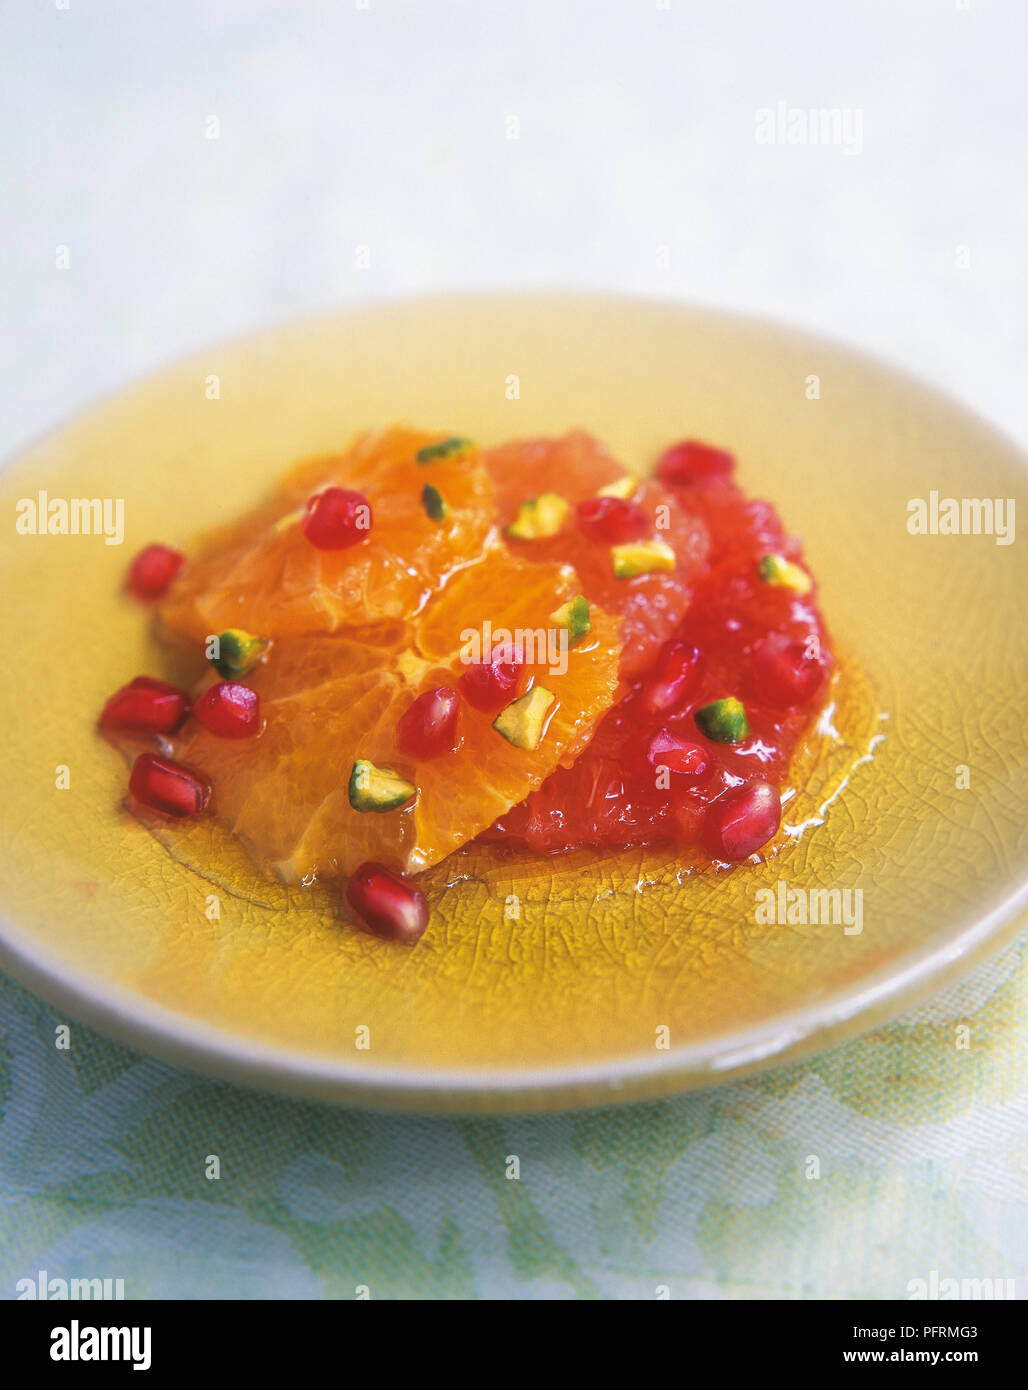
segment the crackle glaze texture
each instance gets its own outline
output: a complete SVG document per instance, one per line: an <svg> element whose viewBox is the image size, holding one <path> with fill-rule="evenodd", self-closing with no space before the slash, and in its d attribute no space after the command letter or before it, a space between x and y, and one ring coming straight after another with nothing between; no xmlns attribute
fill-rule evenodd
<svg viewBox="0 0 1028 1390"><path fill-rule="evenodd" d="M3 660L2 939L9 968L125 1037L183 1056L198 1024L217 1031L205 1055L234 1047L236 1073L252 1058L289 1059L294 1075L266 1079L316 1092L419 1105L556 1104L609 1094L650 1095L837 1037L857 1022L839 1001L918 965L905 991L960 968L964 930L993 912L996 938L1015 929L1026 847L1024 545L997 546L991 537L910 536L906 502L930 494L1025 498L1023 465L1014 450L977 421L907 380L820 341L718 315L586 296L501 296L414 302L290 328L211 350L121 394L43 440L0 479L5 514L21 496L124 497L127 535L120 549L92 537L0 537ZM426 875L434 922L418 948L404 952L340 925L329 893L286 888L257 878L239 849L207 822L158 838L122 812L125 767L93 729L108 692L140 671L167 671L143 614L119 590L129 557L155 538L186 549L195 532L236 516L294 459L338 447L364 426L398 419L486 442L588 427L630 468L643 472L669 440L693 435L734 449L745 490L776 503L789 529L801 535L842 660L829 737L802 762L773 856L724 874L692 873L667 850L509 860L475 848ZM863 931L756 923L754 892L782 878L791 886L863 889ZM899 1003L883 994L858 1014L867 1023ZM371 1050L355 1049L357 1028L370 1028ZM69 767L70 787L55 788L57 765ZM219 377L220 399L204 395L210 375Z"/></svg>

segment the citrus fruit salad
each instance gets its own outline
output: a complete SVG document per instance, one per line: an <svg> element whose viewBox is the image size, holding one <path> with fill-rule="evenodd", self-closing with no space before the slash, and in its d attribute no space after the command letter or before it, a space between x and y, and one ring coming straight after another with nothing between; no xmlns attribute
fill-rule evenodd
<svg viewBox="0 0 1028 1390"><path fill-rule="evenodd" d="M647 477L636 476L586 432L483 448L464 438L393 428L366 433L344 453L307 460L287 473L263 505L205 540L189 558L165 545L149 545L131 564L127 588L154 611L161 638L195 660L196 684L188 691L152 675L138 676L113 694L100 714L100 730L132 760L128 803L137 816L170 819L212 815L239 838L259 867L289 883L341 882L344 916L378 935L410 944L424 933L430 912L416 875L477 839L532 855L665 841L717 865L734 865L766 849L778 833L791 756L823 707L833 659L801 549L768 503L747 499L735 481L732 454L692 440L670 446Z"/></svg>

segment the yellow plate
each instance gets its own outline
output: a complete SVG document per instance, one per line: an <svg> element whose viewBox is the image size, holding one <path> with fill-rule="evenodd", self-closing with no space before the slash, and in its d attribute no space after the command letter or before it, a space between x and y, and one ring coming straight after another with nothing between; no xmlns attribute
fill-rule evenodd
<svg viewBox="0 0 1028 1390"><path fill-rule="evenodd" d="M2 866L0 964L76 1017L186 1065L291 1091L381 1105L426 1109L533 1109L648 1096L714 1081L828 1044L893 1013L1013 934L1025 911L1025 548L987 535L911 535L907 523L912 498L1025 498L1023 462L1013 447L978 420L909 379L832 345L770 325L671 306L586 295L510 295L425 300L366 309L216 347L122 393L44 439L1 477L4 692L0 723ZM747 491L775 501L822 580L822 606L845 655L832 737L785 814L788 827L819 820L763 864L692 875L665 850L502 862L479 851L456 857L428 876L434 923L416 950L401 950L339 925L329 892L290 891L258 879L230 841L208 825L162 844L121 809L127 769L93 729L106 695L136 673L166 669L140 609L119 593L130 555L155 538L186 548L197 529L234 517L294 458L341 446L359 428L399 420L493 441L584 426L606 440L630 468L645 469L669 440L692 435L732 447ZM123 498L126 538L16 534L16 504L43 489L53 498ZM793 889L862 890L862 929L758 921L756 892L781 882Z"/></svg>

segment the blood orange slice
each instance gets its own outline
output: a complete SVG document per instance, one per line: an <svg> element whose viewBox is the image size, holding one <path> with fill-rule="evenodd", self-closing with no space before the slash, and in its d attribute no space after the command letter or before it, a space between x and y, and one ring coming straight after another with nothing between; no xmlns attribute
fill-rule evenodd
<svg viewBox="0 0 1028 1390"><path fill-rule="evenodd" d="M821 706L832 664L829 638L815 601L813 580L802 566L801 544L787 534L773 506L746 497L731 479L715 476L690 488L688 506L705 521L711 540L710 558L693 583L693 602L659 661L601 721L589 746L572 767L559 767L537 791L499 820L486 836L553 854L581 845L612 847L661 841L694 846L702 837L717 858L745 858L777 830L777 799L786 782L791 757ZM728 698L738 702L746 716L738 732L714 731L702 715ZM679 681L668 676L679 669L687 673Z"/></svg>
<svg viewBox="0 0 1028 1390"><path fill-rule="evenodd" d="M611 541L579 517L578 506L628 475L602 444L580 430L560 438L512 442L484 452L483 459L495 486L500 525L507 528L525 500L555 492L571 504L558 532L550 537L508 541L517 552L529 561L566 561L576 569L586 598L623 619L621 673L630 680L650 665L658 649L682 620L689 606L692 581L704 564L710 544L706 524L669 490L651 478L639 481L629 500L643 515L643 535L663 541L674 553L673 569L615 578Z"/></svg>

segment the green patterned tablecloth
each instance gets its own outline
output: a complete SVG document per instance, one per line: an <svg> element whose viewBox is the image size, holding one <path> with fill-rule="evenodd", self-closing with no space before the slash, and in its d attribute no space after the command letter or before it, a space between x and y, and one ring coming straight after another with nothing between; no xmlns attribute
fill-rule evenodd
<svg viewBox="0 0 1028 1390"><path fill-rule="evenodd" d="M933 1290L942 1279L1003 1281L994 1291L1028 1296L1028 1075L1025 1071L1028 940L1024 940L924 1008L889 1027L788 1070L679 1099L620 1109L530 1118L458 1119L379 1115L285 1100L177 1071L76 1026L67 1052L54 1046L60 1015L0 976L0 1292L12 1299L22 1278L121 1278L130 1297L354 1297L361 1285L374 1297L471 1298L657 1297L662 1285L672 1297L908 1297L917 1279ZM204 1176L209 1154L220 1156L220 1179Z"/></svg>

